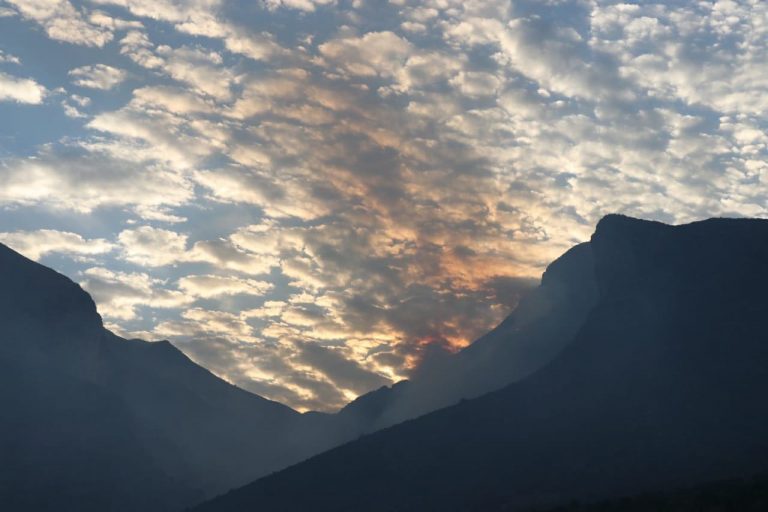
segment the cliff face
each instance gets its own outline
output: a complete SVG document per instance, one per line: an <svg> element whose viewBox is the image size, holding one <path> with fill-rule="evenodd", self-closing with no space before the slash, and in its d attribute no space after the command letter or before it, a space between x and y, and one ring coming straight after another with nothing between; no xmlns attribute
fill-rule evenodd
<svg viewBox="0 0 768 512"><path fill-rule="evenodd" d="M580 499L594 499L754 474L768 469L768 410L761 405L768 390L768 342L766 316L768 300L768 221L716 219L677 227L611 215L599 223L591 242L598 296L571 339L555 358L531 375L498 391L427 415L355 441L252 484L201 507L204 511L259 510L522 510Z"/></svg>

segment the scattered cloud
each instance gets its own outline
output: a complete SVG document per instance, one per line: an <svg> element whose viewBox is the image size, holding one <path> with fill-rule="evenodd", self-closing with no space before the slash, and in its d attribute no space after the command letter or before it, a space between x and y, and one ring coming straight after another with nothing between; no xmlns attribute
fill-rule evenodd
<svg viewBox="0 0 768 512"><path fill-rule="evenodd" d="M40 25L51 39L83 46L102 47L113 39L113 33L108 27L91 22L88 18L88 12L84 9L79 9L67 0L5 0L9 5L13 6L24 19L32 21Z"/></svg>
<svg viewBox="0 0 768 512"><path fill-rule="evenodd" d="M30 231L0 232L0 241L29 258L37 260L48 254L58 253L77 258L83 258L87 260L89 256L104 254L110 252L114 249L114 244L104 239L86 239L76 233L46 229Z"/></svg>
<svg viewBox="0 0 768 512"><path fill-rule="evenodd" d="M97 151L84 150L76 147L65 147L56 150L45 148L36 157L11 159L0 163L0 203L20 206L45 204L49 207L87 213L101 207L126 207L138 212L182 204L192 198L192 185L179 173L158 165L141 165Z"/></svg>
<svg viewBox="0 0 768 512"><path fill-rule="evenodd" d="M18 103L31 104L41 104L47 93L46 88L30 78L18 78L0 71L0 101L13 101Z"/></svg>
<svg viewBox="0 0 768 512"><path fill-rule="evenodd" d="M97 64L95 65L83 66L71 70L69 74L72 78L75 85L88 88L104 90L109 90L124 81L128 74L123 70L103 64Z"/></svg>
<svg viewBox="0 0 768 512"><path fill-rule="evenodd" d="M13 55L0 50L0 63L21 64L21 60L17 57Z"/></svg>
<svg viewBox="0 0 768 512"><path fill-rule="evenodd" d="M273 288L272 284L267 282L228 276L202 275L192 275L181 278L178 284L180 289L192 296L196 297L207 298L218 297L224 295L234 295L241 294L261 296Z"/></svg>
<svg viewBox="0 0 768 512"><path fill-rule="evenodd" d="M328 41L319 46L320 54L340 69L352 75L369 76L393 76L404 63L413 50L412 45L405 39L390 31L370 32L360 37L344 37Z"/></svg>
<svg viewBox="0 0 768 512"><path fill-rule="evenodd" d="M82 287L91 294L97 304L99 312L110 320L122 321L137 319L137 308L151 308L155 309L178 308L191 304L194 300L182 291L171 289L165 281L152 277L145 273L139 272L115 272L102 267L90 267L83 272Z"/></svg>

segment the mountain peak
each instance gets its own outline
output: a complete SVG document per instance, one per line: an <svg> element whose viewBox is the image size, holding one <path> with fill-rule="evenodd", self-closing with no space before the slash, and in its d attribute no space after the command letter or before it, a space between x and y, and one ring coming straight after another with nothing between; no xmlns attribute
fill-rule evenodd
<svg viewBox="0 0 768 512"><path fill-rule="evenodd" d="M27 258L8 247L0 243L0 272L3 284L0 288L0 327L4 340L40 338L38 334L45 334L45 342L55 343L64 338L80 338L83 332L98 332L103 328L102 320L91 297L77 284L65 276Z"/></svg>

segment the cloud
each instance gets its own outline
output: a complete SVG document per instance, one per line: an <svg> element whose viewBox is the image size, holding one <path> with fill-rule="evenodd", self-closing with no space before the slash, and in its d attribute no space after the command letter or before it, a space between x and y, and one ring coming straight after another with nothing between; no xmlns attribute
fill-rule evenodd
<svg viewBox="0 0 768 512"><path fill-rule="evenodd" d="M195 297L208 298L216 297L224 295L232 295L243 294L260 296L271 290L273 286L271 283L249 279L245 279L228 276L204 275L192 275L181 278L178 283L179 288L186 293Z"/></svg>
<svg viewBox="0 0 768 512"><path fill-rule="evenodd" d="M132 162L139 166L157 162L177 170L184 170L192 168L222 145L227 135L226 130L216 133L207 123L203 122L193 124L173 113L157 109L140 99L137 103L133 103L117 111L101 113L96 115L88 122L87 127L110 136L112 138L91 140L82 144L85 148L109 154L115 158Z"/></svg>
<svg viewBox="0 0 768 512"><path fill-rule="evenodd" d="M168 112L184 115L195 114L205 114L214 112L216 106L211 102L195 94L181 88L164 86L156 86L138 88L133 91L133 103L137 106L144 108L160 108Z"/></svg>
<svg viewBox="0 0 768 512"><path fill-rule="evenodd" d="M115 249L98 267L115 274L83 274L96 290L97 277L112 326L131 332L171 337L194 357L233 382L298 407L332 409L370 387L409 376L431 354L461 348L505 316L538 277L548 261L589 236L597 219L613 211L675 223L717 215L766 215L765 188L768 165L766 43L765 4L752 2L609 3L605 2L351 2L269 1L246 6L211 0L100 0L84 5L72 3L76 18L115 38L115 43L89 48L71 68L105 64L130 70L132 92L123 87L106 90L88 104L56 88L57 102L43 105L72 115L65 133L53 123L38 135L48 143L27 151L8 149L0 167L0 203L20 215L33 211L23 229L55 214L59 222L90 222L110 232ZM13 102L30 88L17 88ZM128 289L117 287L124 273Z"/></svg>
<svg viewBox="0 0 768 512"><path fill-rule="evenodd" d="M337 352L332 349L323 347L315 343L300 344L300 351L297 360L308 365L321 372L337 385L342 388L351 390L358 395L387 384L392 384L389 379L363 368L352 360Z"/></svg>
<svg viewBox="0 0 768 512"><path fill-rule="evenodd" d="M0 63L21 64L21 62L19 58L13 55L0 50Z"/></svg>
<svg viewBox="0 0 768 512"><path fill-rule="evenodd" d="M188 235L176 231L148 226L141 226L136 228L126 229L120 232L118 240L124 259L131 263L148 267L161 267L185 263L208 263L218 268L235 270L253 275L268 273L271 268L279 264L278 253L263 247L257 247L252 251L230 239L200 240L190 245ZM217 278L223 286L227 278L211 276L210 284L214 285ZM265 285L258 281L241 281L241 285L249 283L253 287ZM238 280L236 279L229 284L235 285ZM192 281L189 286L195 286Z"/></svg>
<svg viewBox="0 0 768 512"><path fill-rule="evenodd" d="M161 335L170 337L183 336L188 338L203 337L214 335L222 336L243 342L254 342L258 340L253 335L253 329L242 316L228 312L197 308L193 308L183 311L180 320L161 322L154 331Z"/></svg>
<svg viewBox="0 0 768 512"><path fill-rule="evenodd" d="M163 70L173 78L179 81L187 83L195 89L211 97L221 100L229 99L231 93L230 88L235 80L235 76L229 69L222 66L222 56L216 52L187 47L173 48L166 46L159 46L156 53L164 59Z"/></svg>
<svg viewBox="0 0 768 512"><path fill-rule="evenodd" d="M272 284L261 281L210 275L187 275L174 282L167 279L155 278L144 272L115 272L102 267L92 267L83 271L83 280L81 284L85 290L92 294L99 307L100 313L110 320L124 321L137 319L139 308L168 309L192 308L182 314L182 318L193 321L206 319L204 324L193 325L170 321L166 322L159 327L157 332L162 335L172 336L192 332L212 332L231 335L241 340L251 337L251 328L244 322L239 320L235 321L236 316L229 313L221 312L207 316L199 309L192 307L199 299L212 299L235 295L261 296L272 289ZM234 332L231 326L236 326Z"/></svg>
<svg viewBox="0 0 768 512"><path fill-rule="evenodd" d="M41 104L46 96L47 92L46 88L32 79L26 78L18 78L0 71L0 101L13 101L18 103L33 104Z"/></svg>
<svg viewBox="0 0 768 512"><path fill-rule="evenodd" d="M144 17L160 21L173 22L181 22L197 16L203 16L221 4L220 0L128 0L92 0L96 4L120 6L126 9L136 16Z"/></svg>
<svg viewBox="0 0 768 512"><path fill-rule="evenodd" d="M140 165L96 151L83 151L80 147L53 149L44 148L36 157L6 160L0 164L0 204L25 205L45 205L49 207L87 213L104 206L126 207L139 211L183 204L192 197L191 185L178 173L158 165Z"/></svg>
<svg viewBox="0 0 768 512"><path fill-rule="evenodd" d="M139 228L124 230L117 236L126 260L137 265L154 266L162 266L183 261L187 251L187 236L169 230L145 226Z"/></svg>
<svg viewBox="0 0 768 512"><path fill-rule="evenodd" d="M38 260L45 255L53 253L59 253L76 258L85 258L110 252L114 249L114 244L104 239L86 239L76 233L46 229L32 231L26 231L4 232L0 233L0 242L8 245L18 252L31 259Z"/></svg>
<svg viewBox="0 0 768 512"><path fill-rule="evenodd" d="M270 9L275 10L273 9L284 8L295 9L305 11L315 11L318 6L330 5L335 3L335 0L264 0L264 4Z"/></svg>
<svg viewBox="0 0 768 512"><path fill-rule="evenodd" d="M405 62L413 49L412 45L405 39L390 31L370 32L360 37L344 37L327 41L319 46L320 54L339 68L353 75L368 76L393 76Z"/></svg>
<svg viewBox="0 0 768 512"><path fill-rule="evenodd" d="M102 47L114 38L111 29L98 24L91 23L84 12L75 8L68 0L7 0L7 3L15 7L22 17L38 24L44 29L50 39L80 45L96 47Z"/></svg>
<svg viewBox="0 0 768 512"><path fill-rule="evenodd" d="M102 267L90 267L83 272L84 278L80 284L87 292L91 294L97 304L99 313L111 320L132 320L137 318L137 308L179 308L189 304L195 300L181 291L170 289L165 281L154 278L145 273L137 272L115 272Z"/></svg>
<svg viewBox="0 0 768 512"><path fill-rule="evenodd" d="M96 3L121 6L137 16L172 23L175 29L182 33L220 39L228 51L248 57L258 61L267 59L277 54L283 53L283 49L275 42L273 35L265 31L254 33L234 23L222 20L217 14L222 2L205 0L181 2L169 1L121 0L96 0Z"/></svg>
<svg viewBox="0 0 768 512"><path fill-rule="evenodd" d="M103 64L95 64L97 65L84 66L73 69L69 72L69 76L73 78L73 84L83 87L104 90L109 90L124 81L128 74L123 70Z"/></svg>

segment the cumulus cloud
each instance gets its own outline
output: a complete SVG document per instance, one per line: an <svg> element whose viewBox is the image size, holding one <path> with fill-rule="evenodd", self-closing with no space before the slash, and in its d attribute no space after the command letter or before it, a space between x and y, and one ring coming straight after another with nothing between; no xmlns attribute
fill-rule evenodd
<svg viewBox="0 0 768 512"><path fill-rule="evenodd" d="M187 236L174 231L147 226L143 226L135 229L124 230L119 234L118 239L123 251L126 260L139 265L150 266L162 266L186 260L187 244Z"/></svg>
<svg viewBox="0 0 768 512"><path fill-rule="evenodd" d="M71 70L69 74L73 79L73 84L83 87L104 90L111 89L125 80L127 74L124 70L103 64L97 64L95 65L83 66Z"/></svg>
<svg viewBox="0 0 768 512"><path fill-rule="evenodd" d="M264 4L271 9L275 9L283 7L305 11L315 11L318 6L330 5L335 3L335 0L264 0Z"/></svg>
<svg viewBox="0 0 768 512"><path fill-rule="evenodd" d="M375 373L364 369L357 363L332 349L323 347L315 343L301 344L297 360L310 366L321 372L340 387L344 389L349 389L358 395L390 383L390 380Z"/></svg>
<svg viewBox="0 0 768 512"><path fill-rule="evenodd" d="M179 2L166 0L158 1L132 0L96 0L96 3L121 6L137 16L170 23L181 33L220 39L228 51L248 57L258 61L283 53L283 49L275 42L273 35L265 31L254 33L230 21L222 19L218 14L221 4L218 0L208 0Z"/></svg>
<svg viewBox="0 0 768 512"><path fill-rule="evenodd" d="M122 254L126 261L148 267L160 267L185 263L208 263L217 267L239 271L253 275L268 273L271 268L279 264L278 253L261 246L250 251L231 239L203 240L190 244L187 235L176 231L148 226L142 226L124 230L117 236ZM250 280L251 286L261 286L260 282ZM211 285L218 278L211 276ZM229 284L234 285L237 279Z"/></svg>
<svg viewBox="0 0 768 512"><path fill-rule="evenodd" d="M81 258L107 253L114 249L114 244L104 239L86 239L76 233L46 229L32 231L26 231L4 232L0 233L0 241L31 259L37 260L48 254L59 253L72 257Z"/></svg>
<svg viewBox="0 0 768 512"><path fill-rule="evenodd" d="M259 281L251 279L245 279L229 276L203 275L190 275L180 279L178 284L179 288L188 294L196 297L207 298L216 297L224 295L234 295L241 294L261 296L273 288L273 284L263 281Z"/></svg>
<svg viewBox="0 0 768 512"><path fill-rule="evenodd" d="M0 162L0 203L15 205L37 205L44 204L50 207L86 213L103 206L120 206L134 209L142 207L149 210L159 207L182 204L192 197L192 185L176 172L157 165L149 166L140 165L96 151L84 151L79 148L63 148L59 150L45 149L35 157L12 159Z"/></svg>
<svg viewBox="0 0 768 512"><path fill-rule="evenodd" d="M90 267L83 272L84 279L81 283L82 287L91 294L97 304L99 312L108 319L115 320L131 320L137 318L137 308L177 308L190 304L194 300L184 293L178 290L169 289L165 281L152 277L145 273L112 271L102 267Z"/></svg>
<svg viewBox="0 0 768 512"><path fill-rule="evenodd" d="M33 104L41 104L47 93L46 88L30 78L21 78L10 75L0 71L0 101L13 101L18 103Z"/></svg>
<svg viewBox="0 0 768 512"><path fill-rule="evenodd" d="M0 63L22 64L19 58L14 55L5 52L1 50L0 51Z"/></svg>
<svg viewBox="0 0 768 512"><path fill-rule="evenodd" d="M7 0L7 3L14 7L20 14L24 18L39 24L50 38L59 41L80 45L96 47L102 47L113 39L113 32L107 27L89 22L86 9L79 9L67 0Z"/></svg>
<svg viewBox="0 0 768 512"><path fill-rule="evenodd" d="M320 54L336 66L353 75L370 76L392 76L404 63L412 51L412 46L405 38L401 37L390 31L370 32L360 37L344 37L328 41L319 46Z"/></svg>

